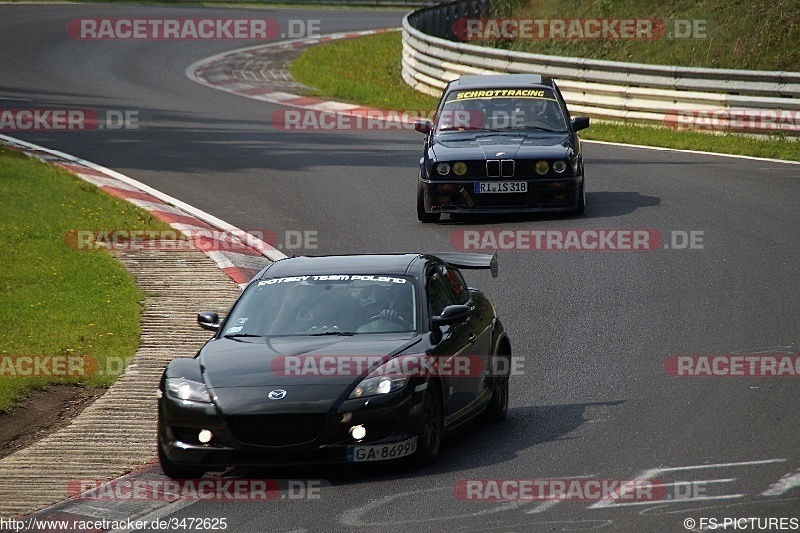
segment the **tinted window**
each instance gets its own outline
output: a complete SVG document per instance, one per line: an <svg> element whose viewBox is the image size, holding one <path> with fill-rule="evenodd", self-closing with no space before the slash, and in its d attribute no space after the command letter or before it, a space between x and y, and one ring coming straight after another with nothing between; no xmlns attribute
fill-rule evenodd
<svg viewBox="0 0 800 533"><path fill-rule="evenodd" d="M440 267L443 277L443 279L447 281L447 285L452 293L455 304L466 304L469 300L469 293L460 272L456 269L442 266Z"/></svg>
<svg viewBox="0 0 800 533"><path fill-rule="evenodd" d="M308 275L304 276L262 279L250 285L235 306L226 324L224 335L244 334L272 336L321 334L329 332L377 333L412 331L416 328L416 297L413 283L410 278L399 276L367 275Z"/></svg>
<svg viewBox="0 0 800 533"><path fill-rule="evenodd" d="M445 307L453 304L444 280L439 272L435 271L429 278L428 283L428 297L429 309L431 316L437 316L441 314Z"/></svg>
<svg viewBox="0 0 800 533"><path fill-rule="evenodd" d="M561 132L566 131L566 121L564 111L552 89L546 88L521 88L517 89L497 89L453 91L447 95L437 117L436 132L479 130L501 131L506 130L554 131Z"/></svg>

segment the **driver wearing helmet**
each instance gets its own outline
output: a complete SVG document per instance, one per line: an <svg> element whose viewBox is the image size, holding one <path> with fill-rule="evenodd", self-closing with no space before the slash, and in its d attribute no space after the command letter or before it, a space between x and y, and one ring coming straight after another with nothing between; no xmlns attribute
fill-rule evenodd
<svg viewBox="0 0 800 533"><path fill-rule="evenodd" d="M413 300L409 294L410 284L407 289L406 284L393 284L389 287L377 286L369 286L362 291L363 297L359 296L362 302L362 316L368 317L364 323L356 331L360 333L371 332L388 332L411 331L413 327Z"/></svg>
<svg viewBox="0 0 800 533"><path fill-rule="evenodd" d="M525 125L560 131L564 129L563 121L560 119L560 115L553 107L556 103L540 98L531 98L526 100L522 107L521 111L524 116Z"/></svg>

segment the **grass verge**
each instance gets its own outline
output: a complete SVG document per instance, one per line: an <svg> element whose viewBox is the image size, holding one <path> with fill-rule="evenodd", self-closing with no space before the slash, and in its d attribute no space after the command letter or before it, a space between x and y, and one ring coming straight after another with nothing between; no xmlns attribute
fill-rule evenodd
<svg viewBox="0 0 800 533"><path fill-rule="evenodd" d="M498 47L536 53L629 62L699 67L757 70L796 70L800 60L800 48L796 44L800 38L800 11L796 0L773 0L769 2L735 2L728 0L704 0L698 1L676 0L503 0L496 3L497 14L523 19L553 20L564 19L592 19L619 20L642 19L664 21L665 27L663 38L570 39L562 38L497 41L492 43ZM653 38L662 34L652 31Z"/></svg>
<svg viewBox="0 0 800 533"><path fill-rule="evenodd" d="M401 111L424 112L435 109L437 99L414 91L402 79L400 71L400 59L403 51L400 32L389 32L315 46L305 51L291 67L291 73L300 82L313 88L318 95L357 104ZM784 137L759 138L736 134L716 134L676 130L671 128L620 124L594 123L589 129L581 132L581 137L586 139L732 154L800 161L800 143Z"/></svg>
<svg viewBox="0 0 800 533"><path fill-rule="evenodd" d="M0 145L0 232L4 249L0 259L0 321L4 326L0 334L0 411L4 411L24 397L34 388L42 388L52 383L73 383L89 385L110 385L123 368L119 361L129 361L137 349L140 331L139 319L144 295L124 268L107 251L78 251L67 246L65 236L68 231L78 229L96 230L121 229L131 230L164 229L169 228L145 211L111 196L67 172ZM46 375L48 366L32 367L23 356L45 361L44 357L84 356L87 363L85 375L67 376L55 366L57 375Z"/></svg>

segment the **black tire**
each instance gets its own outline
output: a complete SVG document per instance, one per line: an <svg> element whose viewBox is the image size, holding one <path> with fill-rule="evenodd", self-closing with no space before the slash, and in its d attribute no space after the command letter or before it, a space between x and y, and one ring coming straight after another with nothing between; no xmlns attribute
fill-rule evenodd
<svg viewBox="0 0 800 533"><path fill-rule="evenodd" d="M509 374L501 376L493 376L491 383L492 396L490 401L485 410L485 417L488 422L499 422L503 421L507 418L507 414L509 394ZM504 354L498 354L495 358L504 358L506 361L502 368L510 369L510 355Z"/></svg>
<svg viewBox="0 0 800 533"><path fill-rule="evenodd" d="M417 465L422 466L429 465L435 462L438 457L440 451L443 433L443 418L441 397L438 390L433 384L429 384L424 396L421 414L420 427L417 445L417 450L414 456L414 461Z"/></svg>
<svg viewBox="0 0 800 533"><path fill-rule="evenodd" d="M197 467L192 467L178 466L167 458L162 449L160 442L158 445L158 456L161 467L165 475L173 479L199 479L205 474L205 470Z"/></svg>
<svg viewBox="0 0 800 533"><path fill-rule="evenodd" d="M581 215L585 213L585 176L578 192L578 206L573 212L574 215Z"/></svg>
<svg viewBox="0 0 800 533"><path fill-rule="evenodd" d="M434 223L439 221L441 214L439 213L428 213L425 211L424 198L424 191L421 184L418 185L417 202L417 212L418 220L423 223Z"/></svg>

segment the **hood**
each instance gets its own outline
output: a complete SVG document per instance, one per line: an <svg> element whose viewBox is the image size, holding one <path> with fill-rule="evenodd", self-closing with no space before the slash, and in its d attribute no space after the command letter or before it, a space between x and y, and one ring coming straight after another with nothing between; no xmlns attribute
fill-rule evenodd
<svg viewBox="0 0 800 533"><path fill-rule="evenodd" d="M266 338L213 339L200 351L199 358L207 384L212 388L217 406L224 415L241 414L308 412L328 412L361 377L353 371L334 376L308 375L291 375L291 371L287 372L287 357L295 362L304 360L293 356L317 357L326 356L366 356L378 358L384 361L408 348L420 340L414 333L403 336L395 334L368 334L349 337L329 336L318 337L294 336ZM269 392L278 389L286 391L285 398L274 400L268 398Z"/></svg>
<svg viewBox="0 0 800 533"><path fill-rule="evenodd" d="M478 154L482 153L484 159L542 159L572 158L574 151L572 136L567 133L530 133L511 132L507 133L449 134L440 136L435 139L431 149L436 161L452 161L460 159L475 159ZM498 156L500 152L504 153Z"/></svg>

